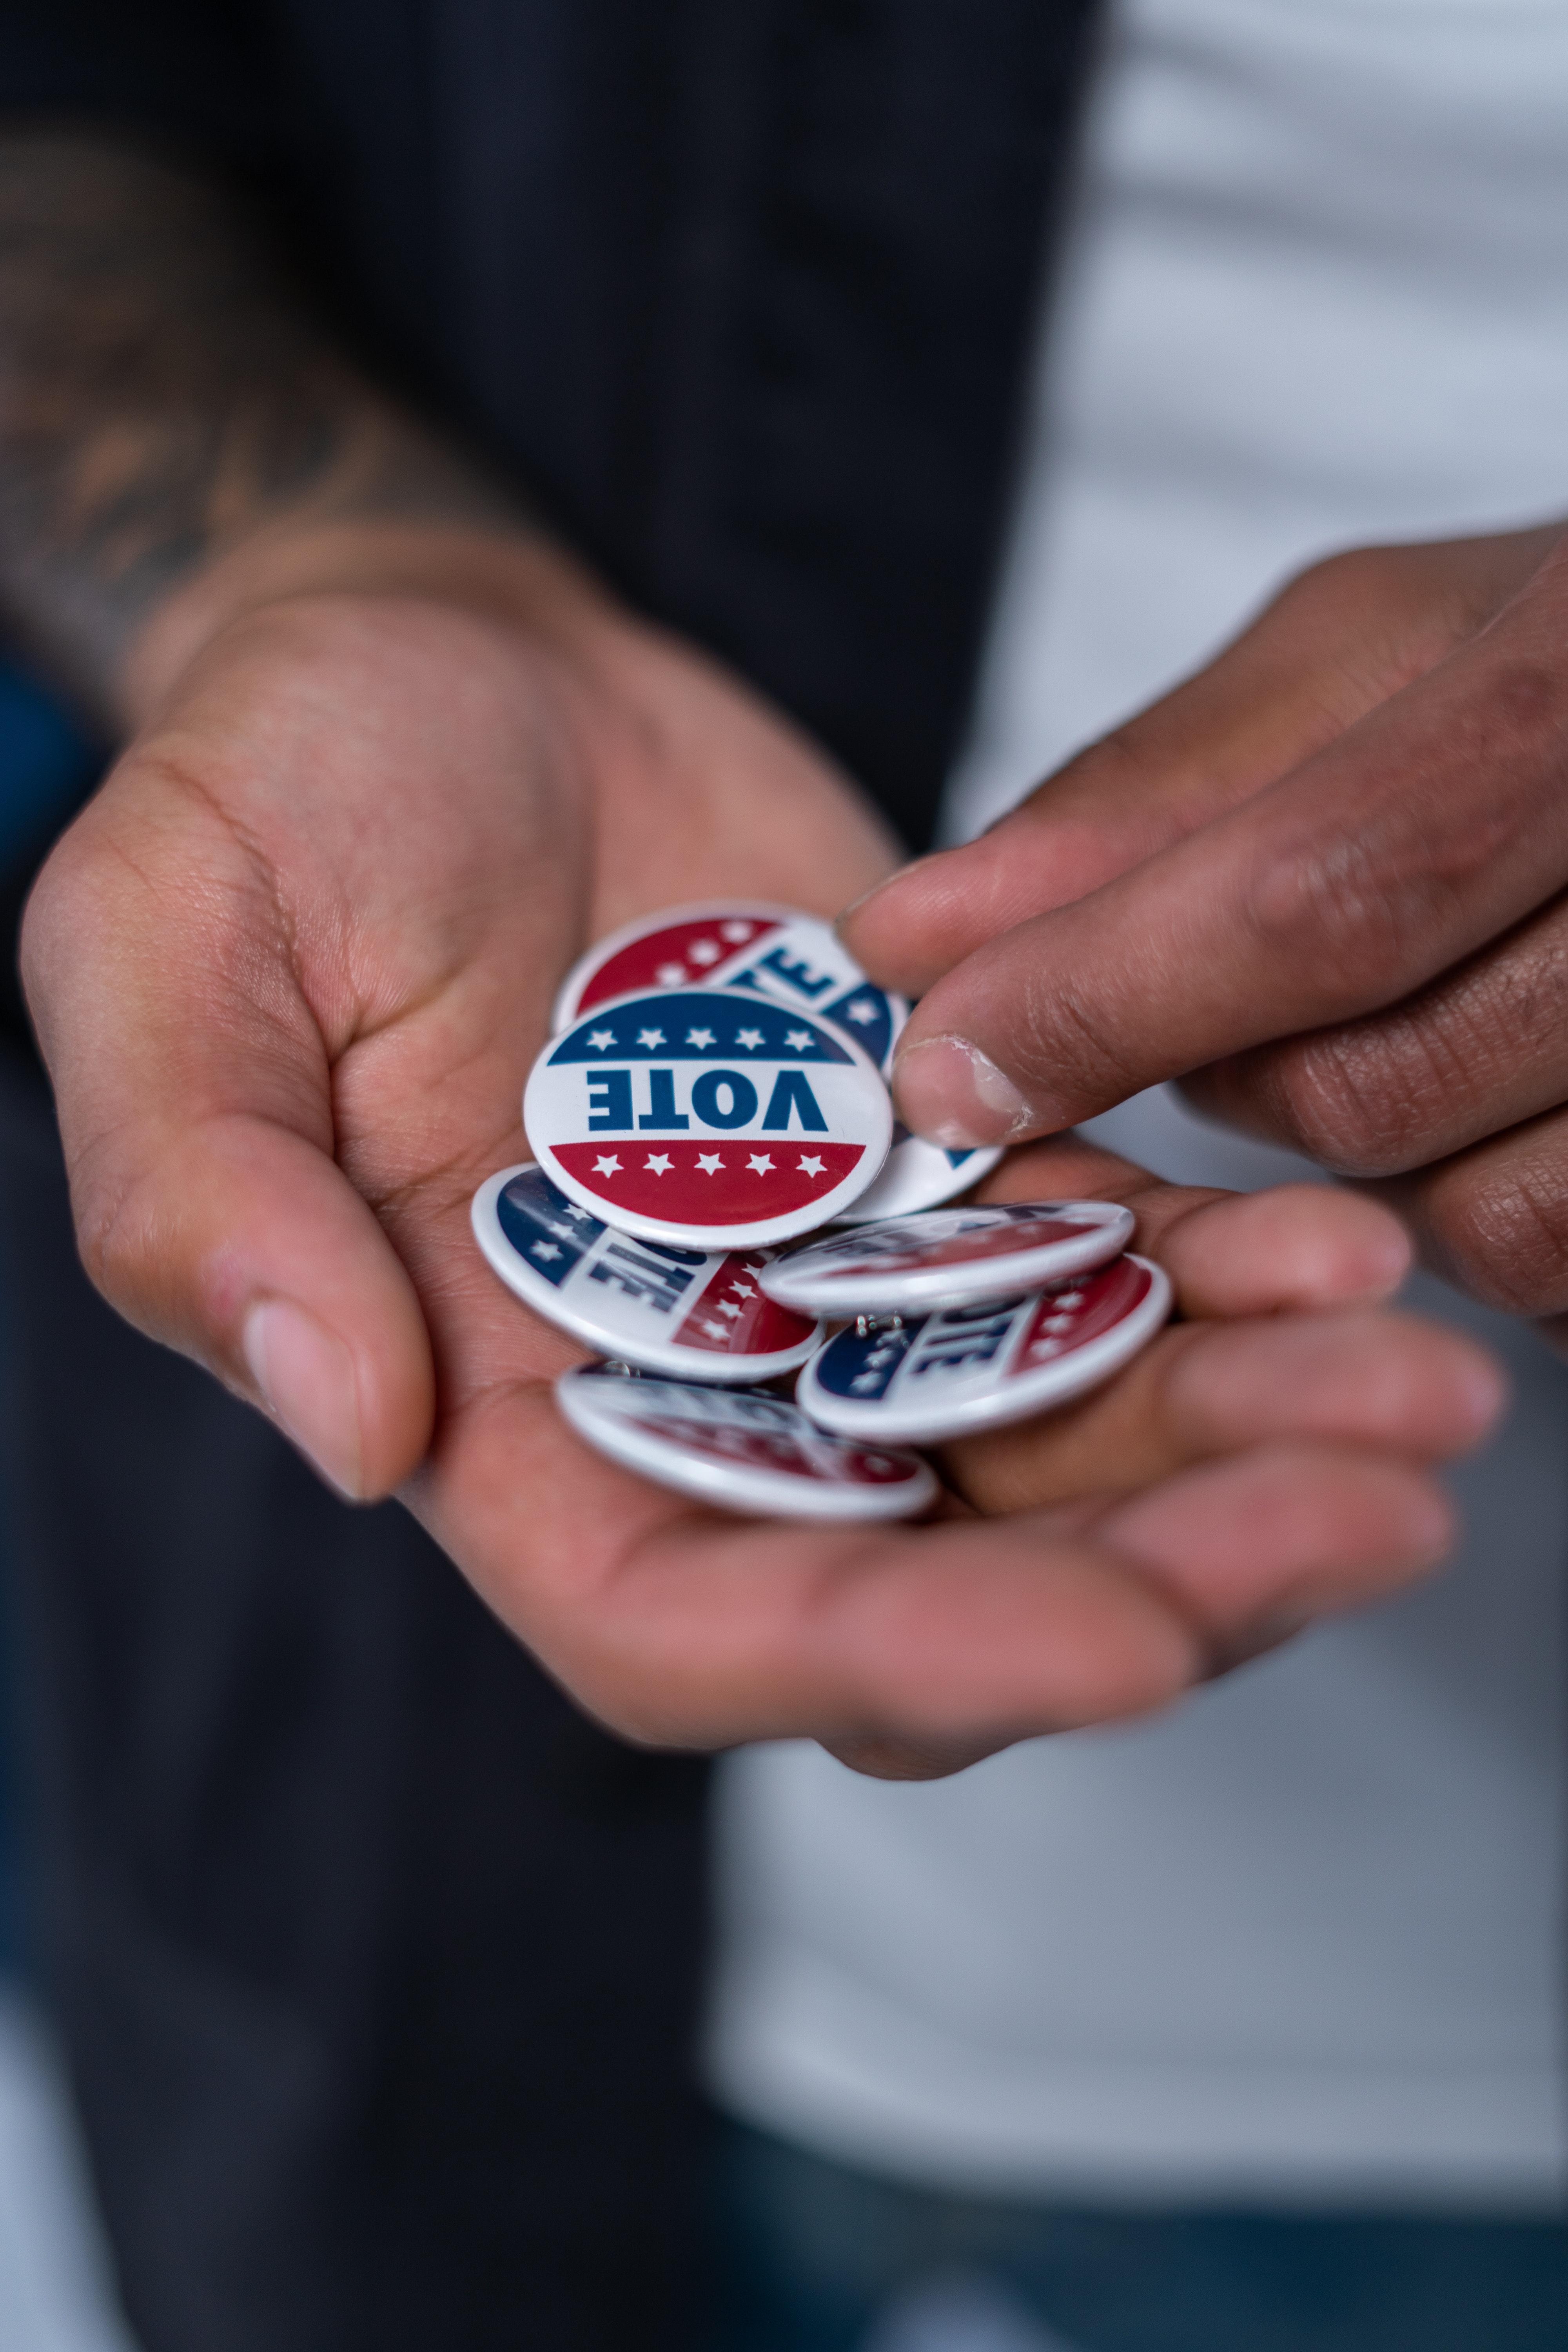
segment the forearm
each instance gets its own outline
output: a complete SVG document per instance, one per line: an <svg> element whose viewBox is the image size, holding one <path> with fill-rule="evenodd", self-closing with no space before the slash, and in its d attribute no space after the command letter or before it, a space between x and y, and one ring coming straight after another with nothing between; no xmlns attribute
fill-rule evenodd
<svg viewBox="0 0 1568 2352"><path fill-rule="evenodd" d="M375 389L334 347L243 209L213 186L105 138L13 129L0 137L0 595L8 623L89 707L114 726L146 695L149 630L184 603L172 634L180 642L205 633L188 594L196 581L245 579L256 586L279 574L281 547L309 578L329 585L366 530L395 580L412 542L435 549L524 529L522 513L502 490ZM153 671L168 668L167 645L150 659Z"/></svg>

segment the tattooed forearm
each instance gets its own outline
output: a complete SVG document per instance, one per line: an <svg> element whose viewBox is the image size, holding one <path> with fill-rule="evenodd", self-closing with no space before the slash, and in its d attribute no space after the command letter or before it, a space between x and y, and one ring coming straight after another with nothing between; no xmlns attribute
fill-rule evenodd
<svg viewBox="0 0 1568 2352"><path fill-rule="evenodd" d="M506 511L499 494L373 390L331 348L279 273L262 239L219 190L104 139L15 131L0 135L0 597L7 619L88 702L107 710L123 650L156 603L205 561L275 519L426 514L494 520Z"/></svg>

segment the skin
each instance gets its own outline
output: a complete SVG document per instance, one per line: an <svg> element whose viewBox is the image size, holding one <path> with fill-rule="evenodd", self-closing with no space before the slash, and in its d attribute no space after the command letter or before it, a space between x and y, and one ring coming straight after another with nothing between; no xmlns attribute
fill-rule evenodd
<svg viewBox="0 0 1568 2352"><path fill-rule="evenodd" d="M1391 1591L1442 1555L1451 1530L1430 1466L1481 1437L1501 1407L1501 1377L1481 1350L1384 1309L1410 1261L1404 1232L1384 1208L1306 1188L1251 1201L1181 1192L1068 1140L1016 1155L996 1175L998 1198L1087 1190L1129 1199L1188 1317L1102 1395L1053 1420L951 1450L949 1498L927 1525L862 1531L752 1522L694 1507L587 1452L554 1412L550 1383L581 1352L501 1289L472 1244L467 1204L482 1177L527 1153L517 1103L560 973L588 941L633 914L682 898L762 893L828 912L890 871L897 845L821 752L739 682L627 613L455 457L443 507L427 436L323 354L309 373L345 389L304 481L258 478L192 556L138 594L87 534L68 594L68 498L12 542L5 573L59 662L88 677L127 748L41 875L25 925L24 974L58 1097L84 1260L107 1297L142 1330L195 1356L272 1417L345 1496L402 1495L504 1621L592 1711L635 1739L697 1747L805 1733L868 1771L941 1773L1019 1737L1154 1707L1310 1617ZM61 478L93 475L92 438L151 438L175 392L153 353L143 368L83 386ZM138 160L95 182L135 253ZM26 286L16 286L0 389L27 375ZM279 299L235 244L229 310ZM135 260L110 277L115 302L134 309ZM37 180L22 174L13 200L37 208Z"/></svg>
<svg viewBox="0 0 1568 2352"><path fill-rule="evenodd" d="M1304 573L1210 667L1070 762L978 843L911 867L850 913L845 936L875 976L924 996L900 1049L894 1091L910 1126L955 1143L1048 1134L1164 1078L1180 1077L1199 1108L1357 1180L1398 1209L1432 1267L1488 1303L1542 1319L1560 1344L1568 1325L1568 677L1561 652L1568 613L1568 542L1557 525L1494 538L1343 554Z"/></svg>

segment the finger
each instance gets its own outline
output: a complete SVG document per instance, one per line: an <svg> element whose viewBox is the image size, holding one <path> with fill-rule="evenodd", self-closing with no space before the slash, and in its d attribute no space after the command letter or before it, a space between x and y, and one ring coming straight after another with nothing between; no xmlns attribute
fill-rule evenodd
<svg viewBox="0 0 1568 2352"><path fill-rule="evenodd" d="M1201 1110L1243 1130L1289 1145L1342 1173L1373 1177L1419 1168L1568 1100L1568 907L1561 898L1502 940L1384 1013L1232 1056L1188 1076L1184 1089Z"/></svg>
<svg viewBox="0 0 1568 2352"><path fill-rule="evenodd" d="M546 1390L523 1384L447 1425L413 1491L416 1507L503 1621L545 1657L583 1703L624 1735L652 1743L709 1748L772 1737L971 1738L975 1731L1117 1717L1160 1703L1205 1670L1189 1628L1166 1600L1095 1559L1091 1547L1053 1541L1041 1525L1018 1520L985 1528L967 1515L920 1528L814 1528L743 1520L687 1506L591 1454L562 1422Z"/></svg>
<svg viewBox="0 0 1568 2352"><path fill-rule="evenodd" d="M1468 1295L1509 1313L1546 1318L1568 1312L1568 1109L1560 1108L1409 1175L1384 1180L1375 1187L1381 1197L1395 1204L1415 1235L1424 1264Z"/></svg>
<svg viewBox="0 0 1568 2352"><path fill-rule="evenodd" d="M1321 1615L1384 1598L1440 1561L1454 1541L1454 1508L1440 1485L1426 1472L1342 1447L1290 1442L1260 1448L1237 1461L1205 1465L1109 1509L1094 1525L1096 1538L1139 1561L1158 1589L1185 1609L1222 1654L1268 1629L1295 1628Z"/></svg>
<svg viewBox="0 0 1568 2352"><path fill-rule="evenodd" d="M1096 889L1261 790L1444 658L1532 572L1558 534L1552 530L1427 547L1355 550L1310 568L1202 671L1075 757L979 840L908 866L852 908L842 924L847 945L872 976L915 997L998 932Z"/></svg>
<svg viewBox="0 0 1568 2352"><path fill-rule="evenodd" d="M172 777L161 787L143 778L145 821L125 826L111 792L93 805L52 856L28 908L23 948L27 991L58 1098L80 1248L89 1273L114 1306L147 1333L204 1361L235 1390L262 1405L331 1484L354 1499L383 1495L407 1475L427 1444L435 1401L430 1349L415 1290L374 1217L334 1163L331 1076L325 1046L294 977L286 929L250 856L195 794ZM95 941L90 967L79 950L83 937Z"/></svg>
<svg viewBox="0 0 1568 2352"><path fill-rule="evenodd" d="M1261 1315L1292 1307L1328 1307L1378 1301L1392 1297L1411 1271L1413 1246L1398 1218L1381 1204L1325 1185L1296 1184L1247 1195L1172 1185L1075 1134L1012 1151L979 1191L982 1200L1097 1198L1121 1201L1138 1216L1134 1247L1161 1263L1173 1280L1178 1312L1198 1318Z"/></svg>
<svg viewBox="0 0 1568 2352"><path fill-rule="evenodd" d="M658 1744L712 1748L748 1738L794 1737L963 1751L1160 1706L1213 1666L1214 1647L1271 1610L1299 1608L1312 1579L1342 1601L1361 1584L1377 1592L1436 1556L1448 1521L1423 1477L1358 1450L1273 1448L1264 1467L1217 1464L1173 1482L1168 1516L1156 1496L1142 1499L1123 1548L1114 1510L1089 1529L1058 1514L889 1529L810 1529L735 1521L686 1507L589 1454L562 1425L546 1391L498 1391L489 1406L449 1425L415 1492L422 1512L497 1612L600 1717L628 1736Z"/></svg>
<svg viewBox="0 0 1568 2352"><path fill-rule="evenodd" d="M1568 801L1560 785L1568 746L1568 681L1557 648L1568 605L1568 562L1555 556L1505 619L1280 781L1087 898L1016 927L940 981L918 1007L900 1041L892 1084L905 1124L954 1150L1055 1130L1163 1079L1262 1043L1381 1009L1429 981L1556 893L1568 868Z"/></svg>
<svg viewBox="0 0 1568 2352"><path fill-rule="evenodd" d="M1026 1511L1089 1493L1136 1492L1195 1464L1279 1440L1312 1439L1379 1447L1411 1459L1438 1461L1469 1449L1494 1425L1507 1396L1502 1374L1487 1352L1458 1333L1404 1315L1353 1311L1179 1326L1167 1329L1117 1379L1078 1402L1032 1421L942 1447L943 1470L968 1503L986 1513Z"/></svg>
<svg viewBox="0 0 1568 2352"><path fill-rule="evenodd" d="M1437 1564L1453 1545L1453 1510L1447 1496L1429 1475L1363 1452L1293 1443L1261 1449L1243 1458L1193 1469L1135 1500L1055 1514L1055 1525L1092 1536L1140 1571L1199 1630L1212 1673L1277 1645L1320 1615L1366 1603L1396 1591ZM1027 1732L994 1727L960 1733L864 1732L825 1738L824 1744L852 1768L883 1778L921 1780L964 1769Z"/></svg>

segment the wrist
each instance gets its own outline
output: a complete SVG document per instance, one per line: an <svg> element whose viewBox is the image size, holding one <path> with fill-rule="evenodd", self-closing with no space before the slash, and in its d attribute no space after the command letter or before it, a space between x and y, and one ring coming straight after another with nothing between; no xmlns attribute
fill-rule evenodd
<svg viewBox="0 0 1568 2352"><path fill-rule="evenodd" d="M299 597L323 595L414 597L442 603L520 629L568 653L628 626L629 619L584 566L545 534L519 522L387 519L278 524L258 531L172 591L147 618L128 646L117 682L118 712L128 728L138 729L155 712L196 657L227 627L266 606Z"/></svg>

